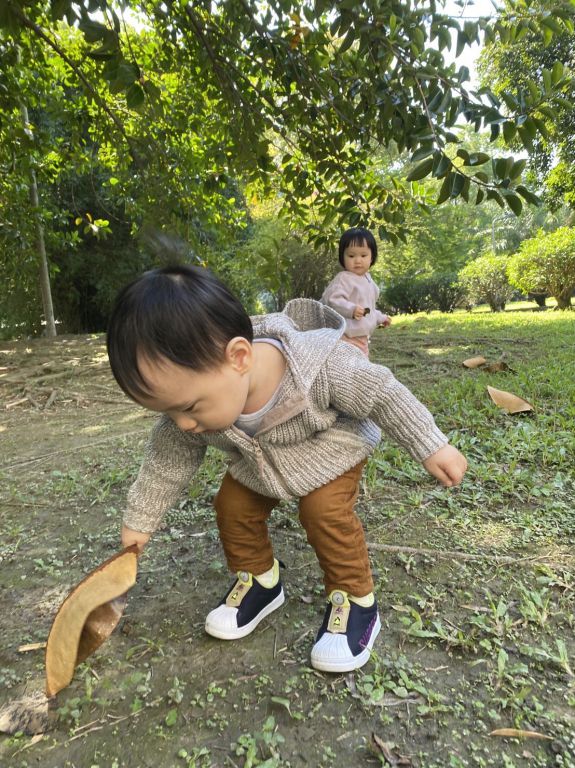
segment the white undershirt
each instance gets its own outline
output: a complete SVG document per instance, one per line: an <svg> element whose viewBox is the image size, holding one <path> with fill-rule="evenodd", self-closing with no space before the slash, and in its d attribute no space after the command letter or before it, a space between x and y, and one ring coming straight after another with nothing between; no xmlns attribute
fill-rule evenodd
<svg viewBox="0 0 575 768"><path fill-rule="evenodd" d="M276 404L279 394L279 386L267 402L258 410L252 413L245 414L243 412L233 424L251 437L255 435L264 417ZM273 345L283 353L283 346L282 342L274 338L255 338L253 343L267 343Z"/></svg>

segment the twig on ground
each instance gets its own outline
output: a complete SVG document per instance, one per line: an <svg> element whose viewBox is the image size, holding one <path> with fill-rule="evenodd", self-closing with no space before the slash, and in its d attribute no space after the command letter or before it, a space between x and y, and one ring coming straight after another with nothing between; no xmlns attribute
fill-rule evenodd
<svg viewBox="0 0 575 768"><path fill-rule="evenodd" d="M51 407L51 406L54 402L58 394L58 390L57 389L53 389L46 402L44 405L43 410L46 410Z"/></svg>
<svg viewBox="0 0 575 768"><path fill-rule="evenodd" d="M6 404L5 406L5 410L8 410L12 408L25 403L29 401L29 400L28 396L24 397Z"/></svg>
<svg viewBox="0 0 575 768"><path fill-rule="evenodd" d="M57 455L80 451L104 443L109 442L116 439L133 437L150 433L148 428L128 433L119 433L100 440L95 440L90 443L50 452L42 455L7 464L0 465L0 470L10 469L38 461L42 461Z"/></svg>
<svg viewBox="0 0 575 768"><path fill-rule="evenodd" d="M468 561L488 561L498 565L529 565L543 563L550 564L551 556L547 555L537 555L520 558L482 553L473 554L450 550L438 550L427 548L421 548L399 545L390 545L371 542L367 542L368 549L375 551L382 551L394 553L400 553L420 555L424 555L446 559L456 559Z"/></svg>

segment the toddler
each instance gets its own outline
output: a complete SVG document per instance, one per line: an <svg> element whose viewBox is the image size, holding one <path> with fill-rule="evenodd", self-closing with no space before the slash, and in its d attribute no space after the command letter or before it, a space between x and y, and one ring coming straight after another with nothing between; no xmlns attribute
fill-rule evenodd
<svg viewBox="0 0 575 768"><path fill-rule="evenodd" d="M367 662L380 626L363 527L354 510L363 466L380 439L380 427L446 486L459 484L467 466L464 458L446 439L425 407L382 366L372 364L355 347L341 341L345 328L344 319L329 307L309 299L292 299L282 312L250 318L234 295L210 272L200 267L177 266L149 271L121 291L111 315L107 341L110 364L119 386L137 403L161 414L153 429L140 472L130 490L121 533L123 546L135 544L141 549L186 488L202 462L207 446L217 447L228 455L228 468L214 502L220 538L230 571L237 573L233 585L206 618L206 633L225 640L235 640L250 634L262 620L284 602L284 592L267 530L268 516L281 499L299 499L299 517L322 568L327 599L325 615L311 651L311 663L316 669L337 673L357 669Z"/></svg>
<svg viewBox="0 0 575 768"><path fill-rule="evenodd" d="M388 327L391 322L390 317L375 308L380 291L368 272L377 259L377 244L372 233L362 228L352 228L344 232L339 241L339 261L343 269L327 286L321 298L321 302L333 308L346 319L344 339L359 348L365 355L369 357L369 338L377 326Z"/></svg>

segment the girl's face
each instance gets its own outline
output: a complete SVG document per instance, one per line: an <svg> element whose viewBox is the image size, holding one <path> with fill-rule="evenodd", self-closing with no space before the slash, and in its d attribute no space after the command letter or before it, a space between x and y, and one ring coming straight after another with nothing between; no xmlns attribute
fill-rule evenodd
<svg viewBox="0 0 575 768"><path fill-rule="evenodd" d="M371 265L372 255L371 251L364 240L361 245L351 244L344 251L343 258L345 270L353 273L359 276L365 275L369 270Z"/></svg>

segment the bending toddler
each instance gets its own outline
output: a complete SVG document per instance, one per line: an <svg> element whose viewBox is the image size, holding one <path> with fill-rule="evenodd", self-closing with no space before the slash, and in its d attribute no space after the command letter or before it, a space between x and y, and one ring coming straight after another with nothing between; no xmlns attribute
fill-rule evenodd
<svg viewBox="0 0 575 768"><path fill-rule="evenodd" d="M214 446L228 454L228 468L215 501L217 525L228 566L237 576L221 601L206 617L205 632L224 640L236 640L250 634L264 618L281 606L285 599L278 566L268 534L267 519L281 499L299 499L299 518L322 569L327 599L325 615L310 653L313 668L330 672L347 672L365 664L381 627L363 528L354 510L363 466L380 440L381 428L446 486L459 484L466 469L466 459L449 443L426 408L383 366L372 364L355 347L342 341L346 323L339 314L319 302L300 298L289 302L283 312L249 318L240 302L208 271L198 267L178 266L149 271L122 290L112 311L107 342L113 375L126 394L146 408L161 414L153 429L139 475L130 489L121 534L124 547L135 543L141 549L188 486L202 462L207 446Z"/></svg>

